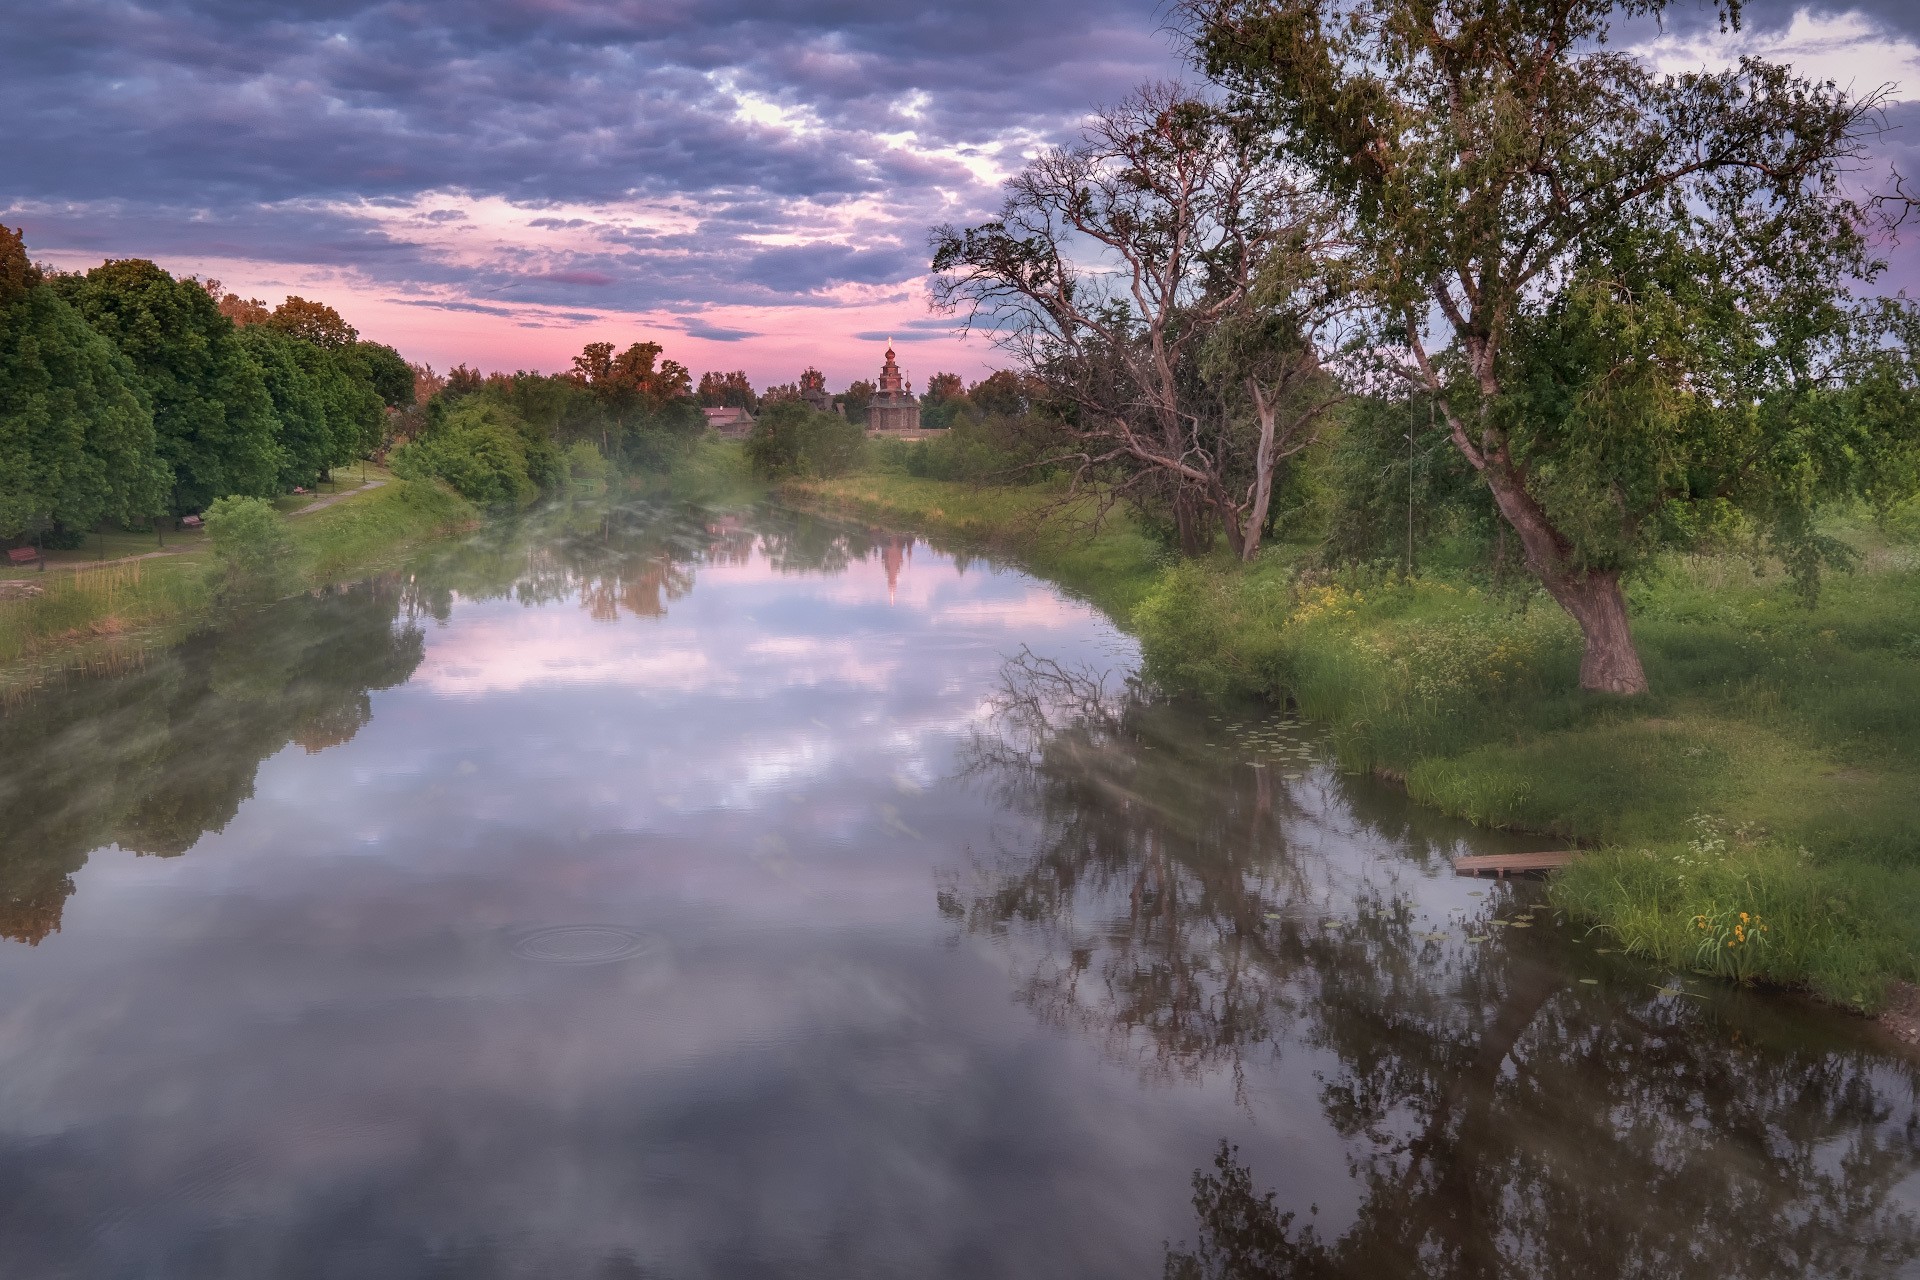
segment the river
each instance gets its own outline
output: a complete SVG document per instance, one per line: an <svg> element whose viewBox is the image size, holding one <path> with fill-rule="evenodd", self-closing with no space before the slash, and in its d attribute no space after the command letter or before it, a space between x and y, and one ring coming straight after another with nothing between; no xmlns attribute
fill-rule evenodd
<svg viewBox="0 0 1920 1280"><path fill-rule="evenodd" d="M1016 568L914 537L786 511L643 502L555 508L422 553L408 568L232 617L175 647L53 680L0 713L0 1277L438 1277L1871 1276L1920 1274L1920 1074L1866 1023L1798 1001L1644 967L1555 916L1534 886L1454 878L1450 855L1525 846L1424 812L1388 786L1332 769L1316 733L1263 707L1209 707L1158 694L1136 679L1137 649L1095 610Z"/></svg>

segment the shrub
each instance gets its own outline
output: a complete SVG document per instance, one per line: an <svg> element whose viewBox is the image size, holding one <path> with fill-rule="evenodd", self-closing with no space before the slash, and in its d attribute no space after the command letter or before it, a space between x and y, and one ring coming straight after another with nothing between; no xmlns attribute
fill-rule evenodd
<svg viewBox="0 0 1920 1280"><path fill-rule="evenodd" d="M392 470L405 479L441 479L468 500L484 507L519 507L531 502L538 492L534 466L543 476L552 474L554 457L550 446L532 460L518 419L502 407L477 398L463 400L438 419L421 438L396 450L391 457Z"/></svg>
<svg viewBox="0 0 1920 1280"><path fill-rule="evenodd" d="M926 441L896 442L905 473L922 478L1020 484L1038 483L1054 477L1061 469L1043 462L1059 451L1064 442L1047 420L1034 416L1012 417L1000 414L981 416L961 413L946 431Z"/></svg>
<svg viewBox="0 0 1920 1280"><path fill-rule="evenodd" d="M563 465L567 478L573 485L595 490L604 489L611 469L607 461L592 443L582 440L572 444L563 456Z"/></svg>
<svg viewBox="0 0 1920 1280"><path fill-rule="evenodd" d="M211 574L217 593L224 597L262 598L280 594L292 577L293 546L280 513L265 499L232 495L215 500L204 514L212 549Z"/></svg>
<svg viewBox="0 0 1920 1280"><path fill-rule="evenodd" d="M756 422L745 443L745 452L755 473L768 478L798 477L821 478L846 474L863 459L866 443L864 429L835 414L815 412L799 400L786 400L769 407Z"/></svg>

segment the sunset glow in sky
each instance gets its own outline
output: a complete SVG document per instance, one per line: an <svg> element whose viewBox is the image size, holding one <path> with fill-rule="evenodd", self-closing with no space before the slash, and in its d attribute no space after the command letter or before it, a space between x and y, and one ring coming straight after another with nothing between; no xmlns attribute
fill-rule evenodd
<svg viewBox="0 0 1920 1280"><path fill-rule="evenodd" d="M59 267L88 267L104 257L146 257L273 303L292 292L333 302L368 336L436 366L559 369L586 341L654 339L693 370L745 368L756 385L788 381L811 362L836 386L873 374L890 335L919 387L938 368L980 377L997 353L927 310L926 233L933 223L982 221L996 204L999 183L1037 148L1071 137L1083 112L1146 79L1182 74L1181 49L1158 0L975 0L941 7L857 0L777 5L731 0L283 0L28 0L8 10L0 65L0 221L23 227L32 254ZM1721 35L1710 7L1680 3L1664 25L1625 32L1627 45L1669 71L1757 52L1857 87L1902 85L1876 158L1913 176L1920 70L1920 3L1874 0L1831 10L1773 2L1747 6L1741 33ZM1895 282L1920 279L1903 244Z"/></svg>

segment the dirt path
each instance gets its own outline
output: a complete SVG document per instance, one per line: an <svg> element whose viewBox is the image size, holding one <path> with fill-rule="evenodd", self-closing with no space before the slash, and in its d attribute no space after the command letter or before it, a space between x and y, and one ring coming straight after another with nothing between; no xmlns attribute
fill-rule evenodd
<svg viewBox="0 0 1920 1280"><path fill-rule="evenodd" d="M327 496L294 511L290 516L295 517L316 512L355 495L382 486L388 482L384 479L372 479L353 489Z"/></svg>

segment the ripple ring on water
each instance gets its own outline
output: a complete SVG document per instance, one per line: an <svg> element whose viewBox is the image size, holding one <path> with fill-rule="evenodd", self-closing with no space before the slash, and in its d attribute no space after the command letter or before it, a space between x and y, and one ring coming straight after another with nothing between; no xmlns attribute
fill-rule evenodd
<svg viewBox="0 0 1920 1280"><path fill-rule="evenodd" d="M653 944L647 937L632 930L610 925L560 925L538 929L518 937L512 944L513 953L524 959L549 963L584 965L607 964L639 956L652 949Z"/></svg>

